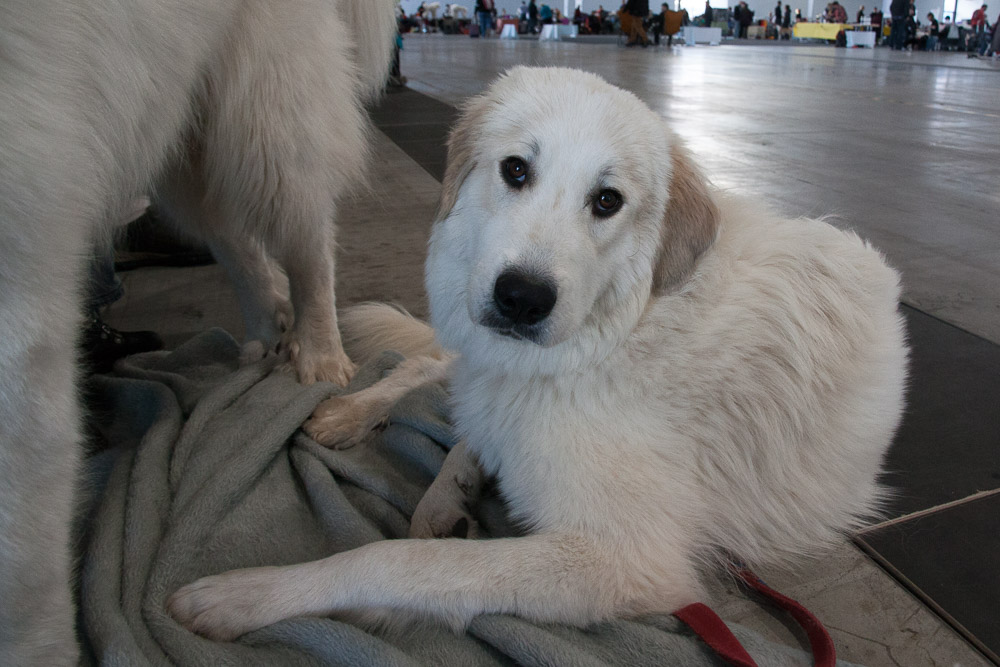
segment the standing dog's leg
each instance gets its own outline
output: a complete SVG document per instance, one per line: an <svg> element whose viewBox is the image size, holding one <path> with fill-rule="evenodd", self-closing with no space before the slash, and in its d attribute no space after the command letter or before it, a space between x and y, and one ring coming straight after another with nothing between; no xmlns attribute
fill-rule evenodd
<svg viewBox="0 0 1000 667"><path fill-rule="evenodd" d="M207 196L220 210L218 236L231 239L245 237L262 240L267 255L275 259L288 276L295 321L285 338L301 382L327 380L344 385L355 371L341 345L334 299L334 223L337 197L363 181L363 169L368 150L368 122L361 105L363 90L355 69L342 66L352 58L351 40L336 12L315 12L311 5L283 5L279 12L266 3L252 3L242 6L241 35L208 75L200 134L202 167L206 176ZM276 32L274 23L279 20L285 29Z"/></svg>
<svg viewBox="0 0 1000 667"><path fill-rule="evenodd" d="M345 386L355 372L355 366L343 351L336 315L334 264L335 248L331 213L330 218L323 221L323 225L312 227L314 247L311 242L299 243L286 239L282 240L281 264L288 276L290 294L294 312L294 327L285 334L283 345L288 347L301 382L329 381Z"/></svg>
<svg viewBox="0 0 1000 667"><path fill-rule="evenodd" d="M13 153L18 159L0 165L0 298L0 665L71 665L77 662L74 605L71 593L71 553L70 536L81 444L75 375L77 356L74 343L78 337L82 297L79 283L90 244L88 216L98 214L90 188L98 189L87 170L74 167L82 163L78 145L55 132L32 144L30 134L36 118L56 113L44 107L31 115L32 123L6 125L15 115L0 100L0 139L36 148ZM52 160L51 147L55 137L66 150L61 159Z"/></svg>
<svg viewBox="0 0 1000 667"><path fill-rule="evenodd" d="M0 274L0 377L3 383L0 389L0 665L72 665L77 661L71 581L70 529L80 454L79 419L74 381L77 310L75 280L62 280L54 286L51 274L43 283L52 290L24 291L2 274L9 268L30 273L68 273L59 263L76 264L79 260L70 255L42 258L40 253L25 264L5 258Z"/></svg>
<svg viewBox="0 0 1000 667"><path fill-rule="evenodd" d="M433 382L442 382L448 378L450 359L439 359L431 357L416 357L403 361L385 378L368 388L357 392L328 399L318 406L311 417L303 426L307 434L322 445L337 449L344 449L354 446L388 417L389 410L397 401L414 388Z"/></svg>
<svg viewBox="0 0 1000 667"><path fill-rule="evenodd" d="M377 609L396 609L437 617L461 629L477 614L512 614L536 621L583 625L617 615L631 615L657 611L669 612L698 599L700 591L694 573L679 551L662 548L647 560L633 550L634 544L617 542L613 545L566 534L539 534L526 537L485 540L390 540L377 542L318 561L294 566L238 570L201 579L177 591L168 602L169 613L191 630L223 641L289 617Z"/></svg>

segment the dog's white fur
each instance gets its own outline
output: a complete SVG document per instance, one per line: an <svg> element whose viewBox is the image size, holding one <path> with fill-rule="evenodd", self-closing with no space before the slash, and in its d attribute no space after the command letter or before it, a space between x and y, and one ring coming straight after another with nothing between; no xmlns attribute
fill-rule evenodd
<svg viewBox="0 0 1000 667"><path fill-rule="evenodd" d="M426 274L434 329L442 346L458 354L454 361L431 346L425 326L387 307L368 307L347 323L370 346L401 343L405 353L434 353L437 358L416 359L360 399L317 411L306 430L330 444L342 444L343 411L385 409L384 400L424 379L450 376L456 430L464 439L414 517L414 534L436 534L464 513L447 486L474 486L475 460L496 477L513 516L532 531L527 537L489 540L387 540L301 566L234 571L200 580L179 590L169 603L172 614L191 629L224 640L288 616L387 608L436 616L460 628L478 613L511 613L539 621L584 624L613 616L672 611L704 597L698 571L732 553L752 564L785 563L826 546L876 511L883 492L877 482L880 464L901 416L907 354L898 306L898 276L868 244L819 220L784 220L753 203L712 193L675 136L637 98L589 74L570 70L517 68L469 103L451 138L441 208L432 236ZM552 313L530 331L507 331L495 323L494 282L511 266L553 280L559 293ZM625 205L610 219L592 215L592 197L602 187L620 191ZM530 181L520 190L506 185L498 165L512 154L527 162Z"/></svg>
<svg viewBox="0 0 1000 667"><path fill-rule="evenodd" d="M378 93L386 76L395 25L392 0L217 1L33 2L13 0L0 5L0 410L0 665L75 664L74 616L70 595L69 527L79 443L74 346L83 296L81 284L94 235L104 233L137 195L153 190L176 219L204 238L235 279L247 325L246 357L260 356L276 346L292 309L271 283L272 261L288 274L295 323L283 336L301 379L346 382L354 367L341 348L333 307L333 220L338 197L360 181L369 136L363 105Z"/></svg>

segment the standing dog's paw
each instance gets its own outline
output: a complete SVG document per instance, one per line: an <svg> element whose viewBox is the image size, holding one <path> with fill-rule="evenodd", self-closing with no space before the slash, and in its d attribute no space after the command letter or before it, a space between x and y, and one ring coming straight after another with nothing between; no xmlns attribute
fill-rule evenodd
<svg viewBox="0 0 1000 667"><path fill-rule="evenodd" d="M333 397L319 404L310 419L303 424L304 431L320 444L333 449L348 449L358 444L374 430L386 423L387 416L375 414L365 405L353 399L351 395Z"/></svg>
<svg viewBox="0 0 1000 667"><path fill-rule="evenodd" d="M342 386L346 386L356 371L356 367L340 346L338 339L336 348L328 351L316 351L302 345L293 331L287 333L281 347L289 351L291 361L297 372L299 381L305 384L310 384L320 381L327 381Z"/></svg>
<svg viewBox="0 0 1000 667"><path fill-rule="evenodd" d="M271 574L279 568L256 568L244 570L239 570L200 579L179 589L167 601L167 611L171 616L190 631L217 641L231 641L242 635L293 615L277 594L278 587L272 585L274 578Z"/></svg>

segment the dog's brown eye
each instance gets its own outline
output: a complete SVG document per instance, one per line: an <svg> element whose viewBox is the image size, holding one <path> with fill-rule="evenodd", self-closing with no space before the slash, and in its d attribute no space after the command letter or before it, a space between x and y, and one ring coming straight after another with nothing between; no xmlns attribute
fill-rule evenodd
<svg viewBox="0 0 1000 667"><path fill-rule="evenodd" d="M596 194L593 206L593 213L600 217L607 217L613 215L620 208L622 201L621 195L617 191L610 189L605 189Z"/></svg>
<svg viewBox="0 0 1000 667"><path fill-rule="evenodd" d="M508 185L514 188L520 188L526 183L528 171L526 163L520 158L511 156L501 162L501 173Z"/></svg>

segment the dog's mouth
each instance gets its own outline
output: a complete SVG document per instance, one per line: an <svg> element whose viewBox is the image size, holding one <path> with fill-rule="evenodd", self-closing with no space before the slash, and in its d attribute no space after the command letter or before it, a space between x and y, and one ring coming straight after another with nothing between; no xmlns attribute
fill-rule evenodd
<svg viewBox="0 0 1000 667"><path fill-rule="evenodd" d="M479 324L500 336L521 342L527 342L543 346L546 338L545 327L537 325L529 326L513 324L504 318L493 312L488 312L480 317Z"/></svg>
<svg viewBox="0 0 1000 667"><path fill-rule="evenodd" d="M501 329L493 328L493 331L498 334L505 337L520 341L526 340L525 337L512 329Z"/></svg>

